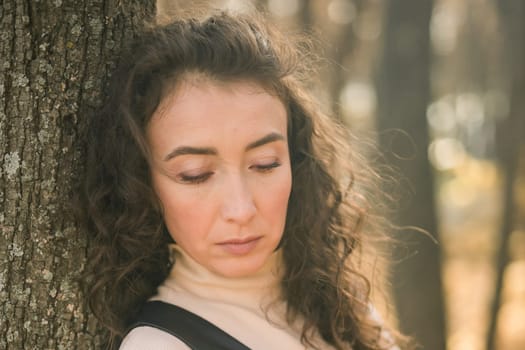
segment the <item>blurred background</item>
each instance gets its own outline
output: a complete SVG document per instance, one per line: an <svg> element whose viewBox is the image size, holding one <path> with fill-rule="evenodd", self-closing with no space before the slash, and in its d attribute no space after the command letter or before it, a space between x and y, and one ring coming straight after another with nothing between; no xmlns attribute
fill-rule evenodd
<svg viewBox="0 0 525 350"><path fill-rule="evenodd" d="M391 250L393 259L391 290L397 311L393 317L404 332L415 337L425 350L517 350L525 347L525 0L218 0L214 1L158 0L158 14L177 12L192 6L211 6L246 11L257 8L268 13L282 26L294 33L311 32L318 38L324 62L316 90L326 109L346 123L354 133L377 144L387 162L397 169L398 187L385 189L393 192L397 203L392 220L401 228L394 233L401 244ZM426 234L407 228L413 226L426 230Z"/></svg>

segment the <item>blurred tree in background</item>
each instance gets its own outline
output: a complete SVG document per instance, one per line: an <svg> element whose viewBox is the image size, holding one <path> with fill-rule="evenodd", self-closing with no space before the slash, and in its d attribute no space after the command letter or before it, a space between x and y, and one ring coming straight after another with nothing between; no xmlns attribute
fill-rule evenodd
<svg viewBox="0 0 525 350"><path fill-rule="evenodd" d="M389 191L398 193L400 206L395 212L394 223L401 226L395 237L402 243L394 252L393 276L391 282L401 330L415 337L424 349L445 349L444 303L442 295L440 247L437 243L438 239L437 222L435 206L433 174L426 151L430 141L426 118L426 110L431 98L430 85L430 22L433 6L433 1L407 0L391 0L385 4L382 57L379 69L377 89L378 94L377 125L381 147L390 165L398 169L399 185L404 188ZM423 234L414 227L425 230L428 234Z"/></svg>
<svg viewBox="0 0 525 350"><path fill-rule="evenodd" d="M509 253L511 235L513 231L518 232L520 215L517 203L519 192L518 184L519 176L524 176L525 138L525 1L502 0L497 3L502 33L502 50L504 54L506 68L504 72L506 77L509 100L508 114L504 120L500 122L497 138L499 150L499 160L503 175L503 210L498 248L496 252L496 275L495 292L492 300L486 349L514 347L521 345L506 344L504 339L499 340L499 346L496 338L499 313L504 284L504 274L513 257ZM518 317L516 321L524 323L525 317ZM518 173L521 159L522 173ZM500 324L501 328L505 327L501 319ZM522 279L525 279L525 274L521 274ZM523 313L523 304L521 308Z"/></svg>

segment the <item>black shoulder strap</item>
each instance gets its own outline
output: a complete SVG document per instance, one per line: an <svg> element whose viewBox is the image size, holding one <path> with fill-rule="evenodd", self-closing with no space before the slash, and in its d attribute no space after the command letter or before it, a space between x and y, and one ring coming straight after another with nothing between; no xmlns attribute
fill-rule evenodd
<svg viewBox="0 0 525 350"><path fill-rule="evenodd" d="M210 349L223 350L249 350L249 348L216 326L204 319L186 310L175 305L166 303L159 301L151 301L145 303L135 322L131 326L128 330L128 332L137 327L144 326L154 327L169 333L181 340L193 350L206 350Z"/></svg>

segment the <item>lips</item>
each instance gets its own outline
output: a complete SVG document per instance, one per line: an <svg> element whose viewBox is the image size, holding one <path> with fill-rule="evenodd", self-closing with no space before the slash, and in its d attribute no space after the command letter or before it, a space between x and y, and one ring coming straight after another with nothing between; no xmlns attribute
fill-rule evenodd
<svg viewBox="0 0 525 350"><path fill-rule="evenodd" d="M216 244L223 249L228 253L234 255L245 255L251 252L256 246L259 242L261 238L260 235L256 237L251 237L240 239L232 239L220 242L220 243Z"/></svg>

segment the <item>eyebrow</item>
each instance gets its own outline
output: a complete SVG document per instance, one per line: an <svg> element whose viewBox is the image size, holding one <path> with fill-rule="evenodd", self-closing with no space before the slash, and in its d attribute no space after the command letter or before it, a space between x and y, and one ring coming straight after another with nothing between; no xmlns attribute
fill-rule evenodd
<svg viewBox="0 0 525 350"><path fill-rule="evenodd" d="M164 161L168 161L178 156L183 155L216 155L219 153L215 147L200 147L184 146L180 146L172 150L165 158L164 156ZM285 140L284 136L275 132L273 132L249 144L245 148L245 152L264 145L270 143L277 141L283 141Z"/></svg>

